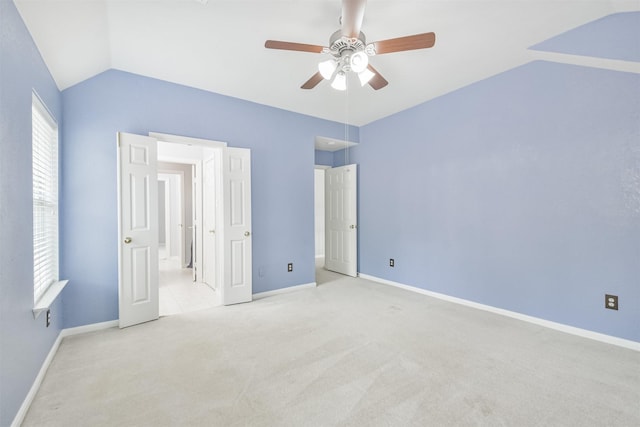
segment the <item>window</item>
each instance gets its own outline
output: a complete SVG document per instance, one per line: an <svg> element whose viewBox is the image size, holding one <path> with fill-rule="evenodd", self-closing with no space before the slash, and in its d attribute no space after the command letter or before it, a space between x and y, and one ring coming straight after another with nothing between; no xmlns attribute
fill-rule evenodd
<svg viewBox="0 0 640 427"><path fill-rule="evenodd" d="M34 303L38 302L50 286L59 281L58 252L58 129L57 124L35 92L32 98L32 137L33 161L32 165L33 185L33 238L34 260Z"/></svg>

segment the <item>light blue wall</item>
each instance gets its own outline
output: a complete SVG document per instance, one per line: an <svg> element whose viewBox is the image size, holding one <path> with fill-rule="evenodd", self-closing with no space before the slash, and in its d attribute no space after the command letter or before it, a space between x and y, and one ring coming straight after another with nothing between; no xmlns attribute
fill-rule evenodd
<svg viewBox="0 0 640 427"><path fill-rule="evenodd" d="M333 166L333 153L328 151L315 150L315 165Z"/></svg>
<svg viewBox="0 0 640 427"><path fill-rule="evenodd" d="M361 128L359 147L352 149L351 158L360 165L360 271L374 276L566 324L640 342L640 108L640 75L535 61ZM620 295L620 311L604 310L604 293ZM389 258L395 258L395 268L389 268Z"/></svg>
<svg viewBox="0 0 640 427"><path fill-rule="evenodd" d="M10 425L29 390L42 364L59 333L61 324L61 305L59 300L52 308L52 325L46 329L44 314L35 321L32 314L33 296L32 200L31 121L32 89L36 91L60 124L61 115L60 95L12 1L0 0L0 346L0 426Z"/></svg>
<svg viewBox="0 0 640 427"><path fill-rule="evenodd" d="M254 292L261 292L315 281L314 256L314 138L318 135L336 138L344 134L344 125L132 74L111 70L63 91L64 121L64 187L62 232L65 237L62 248L62 271L71 281L63 293L65 304L65 328L110 320L118 318L117 255L116 137L118 131L146 134L151 131L183 135L228 142L230 146L250 148L252 152L253 279ZM287 273L288 262L294 263L294 272Z"/></svg>
<svg viewBox="0 0 640 427"><path fill-rule="evenodd" d="M640 285L640 76L581 67L535 62L473 85L348 133L360 136L360 146L333 154L332 165L359 163L360 272L619 337L640 341ZM231 145L253 149L254 290L258 292L314 281L313 188L314 136L344 137L344 125L117 71L109 71L71 88L60 95L11 0L0 1L0 425L10 425L61 328L117 319L116 132L163 132L226 141ZM61 125L61 274L72 281L52 309L54 323L47 330L44 317L32 319L31 176L31 90L35 88ZM576 53L575 42L561 37L539 48ZM596 22L601 32L638 19L629 15ZM620 295L620 311L604 310L604 292ZM637 59L637 54L626 50L615 57ZM286 263L294 262L294 273L286 273ZM387 267L392 256L397 267Z"/></svg>

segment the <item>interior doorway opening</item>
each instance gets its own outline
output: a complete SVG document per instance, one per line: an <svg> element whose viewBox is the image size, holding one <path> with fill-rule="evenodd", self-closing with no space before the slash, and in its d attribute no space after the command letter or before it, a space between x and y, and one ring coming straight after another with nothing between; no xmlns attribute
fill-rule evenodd
<svg viewBox="0 0 640 427"><path fill-rule="evenodd" d="M325 283L327 278L325 274L324 266L325 248L325 194L324 189L325 171L329 166L316 165L314 169L314 202L315 256L315 280L317 285Z"/></svg>
<svg viewBox="0 0 640 427"><path fill-rule="evenodd" d="M344 275L329 270L325 268L326 241L325 212L326 208L325 203L326 196L325 187L325 178L326 170L330 169L330 166L316 165L314 171L314 200L315 254L315 281L318 286L340 279Z"/></svg>
<svg viewBox="0 0 640 427"><path fill-rule="evenodd" d="M219 304L226 305L250 302L252 298L251 166L251 149L228 147L226 143L150 132L148 136L117 132L118 229L118 293L119 327L123 328L158 319L159 315L158 163L173 155L178 157L174 162L180 162L180 150L191 150L191 154L197 153L197 157L187 159L184 163L195 164L192 180L195 204L193 219L193 280L204 282L215 289ZM208 239L202 239L206 226ZM211 197L205 203L205 194Z"/></svg>
<svg viewBox="0 0 640 427"><path fill-rule="evenodd" d="M358 254L357 250L358 242L357 182L358 166L350 161L350 150L358 144L352 141L316 136L314 143L315 153L314 184L315 260L316 284L320 285L329 281L338 279L344 275L357 277Z"/></svg>
<svg viewBox="0 0 640 427"><path fill-rule="evenodd" d="M159 248L158 253L159 313L161 317L201 310L219 305L219 300L213 288L202 280L194 269L194 246L198 244L198 234L194 234L197 206L201 206L200 195L197 189L201 187L196 171L197 159L187 162L189 151L186 146L176 143L170 143L175 147L168 153L163 147L163 143L159 143L158 180L158 238Z"/></svg>

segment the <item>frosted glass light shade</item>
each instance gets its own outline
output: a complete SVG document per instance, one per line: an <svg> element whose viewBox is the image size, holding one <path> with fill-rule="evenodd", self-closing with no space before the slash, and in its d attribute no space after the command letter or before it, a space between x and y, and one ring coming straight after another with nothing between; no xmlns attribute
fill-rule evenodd
<svg viewBox="0 0 640 427"><path fill-rule="evenodd" d="M346 77L345 72L341 71L336 74L336 75L331 85L334 89L343 91L346 90Z"/></svg>
<svg viewBox="0 0 640 427"><path fill-rule="evenodd" d="M352 54L350 60L351 70L357 73L359 73L363 71L367 68L368 64L368 57L366 53L362 51Z"/></svg>
<svg viewBox="0 0 640 427"><path fill-rule="evenodd" d="M365 68L362 72L358 73L358 75L361 85L362 86L366 85L375 75L376 74L367 68Z"/></svg>
<svg viewBox="0 0 640 427"><path fill-rule="evenodd" d="M318 63L318 68L320 73L324 79L329 80L331 79L337 67L337 64L335 60L331 59Z"/></svg>

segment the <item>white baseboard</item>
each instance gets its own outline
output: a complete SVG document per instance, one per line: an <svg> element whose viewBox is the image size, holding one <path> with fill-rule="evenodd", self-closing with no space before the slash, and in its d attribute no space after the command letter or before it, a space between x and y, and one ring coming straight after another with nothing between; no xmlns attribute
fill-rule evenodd
<svg viewBox="0 0 640 427"><path fill-rule="evenodd" d="M311 288L315 288L317 286L316 282L312 282L306 284L296 285L284 288L268 291L256 293L253 294L253 299L259 299L275 295Z"/></svg>
<svg viewBox="0 0 640 427"><path fill-rule="evenodd" d="M524 321L534 324L563 332L582 337L618 346L637 351L640 351L640 342L633 341L600 333L555 322L487 305L419 288L360 273L358 277L368 280L414 292L429 296L450 302L490 312Z"/></svg>
<svg viewBox="0 0 640 427"><path fill-rule="evenodd" d="M60 332L57 338L44 361L36 378L15 417L10 427L19 427L22 423L34 398L38 391L46 373L57 351L62 339L61 333Z"/></svg>
<svg viewBox="0 0 640 427"><path fill-rule="evenodd" d="M22 423L41 385L46 373L58 350L60 344L63 338L74 335L106 329L118 326L118 320L115 320L72 328L64 329L60 331L56 340L52 346L39 371L30 389L12 423L10 427L19 427Z"/></svg>
<svg viewBox="0 0 640 427"><path fill-rule="evenodd" d="M60 335L63 338L69 336L91 332L107 329L119 326L119 320L112 320L114 321L109 321L87 325L71 328L61 330Z"/></svg>

